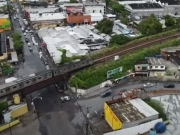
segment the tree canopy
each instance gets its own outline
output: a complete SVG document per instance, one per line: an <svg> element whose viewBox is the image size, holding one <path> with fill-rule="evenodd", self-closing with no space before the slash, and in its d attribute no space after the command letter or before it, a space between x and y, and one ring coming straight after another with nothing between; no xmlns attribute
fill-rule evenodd
<svg viewBox="0 0 180 135"><path fill-rule="evenodd" d="M165 18L165 23L166 27L170 27L175 25L175 21L174 18L169 15L166 15Z"/></svg>
<svg viewBox="0 0 180 135"><path fill-rule="evenodd" d="M12 5L5 5L1 7L0 6L0 11L4 13L12 15L12 13L13 15L15 11Z"/></svg>
<svg viewBox="0 0 180 135"><path fill-rule="evenodd" d="M112 33L112 29L114 24L113 21L110 20L105 18L106 19L101 20L95 27L97 28L95 29L98 29L101 33L110 34Z"/></svg>
<svg viewBox="0 0 180 135"><path fill-rule="evenodd" d="M112 36L112 37L110 41L111 44L115 44L122 45L130 41L131 39L128 37L124 35L116 35Z"/></svg>
<svg viewBox="0 0 180 135"><path fill-rule="evenodd" d="M162 32L162 25L156 17L152 14L152 15L140 22L139 27L138 28L141 33L145 35L151 35L156 34Z"/></svg>
<svg viewBox="0 0 180 135"><path fill-rule="evenodd" d="M70 0L70 3L78 3L78 1L76 0Z"/></svg>
<svg viewBox="0 0 180 135"><path fill-rule="evenodd" d="M23 47L24 43L21 38L22 38L21 35L16 32L14 34L13 32L12 39L13 37L14 47L18 54L22 54L23 52Z"/></svg>

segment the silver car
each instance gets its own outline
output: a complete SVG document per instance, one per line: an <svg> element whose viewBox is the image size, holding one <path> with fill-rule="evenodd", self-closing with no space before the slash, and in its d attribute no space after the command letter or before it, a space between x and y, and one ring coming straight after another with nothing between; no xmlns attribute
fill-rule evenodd
<svg viewBox="0 0 180 135"><path fill-rule="evenodd" d="M144 86L142 87L147 88L155 86L151 83L147 83L142 85Z"/></svg>

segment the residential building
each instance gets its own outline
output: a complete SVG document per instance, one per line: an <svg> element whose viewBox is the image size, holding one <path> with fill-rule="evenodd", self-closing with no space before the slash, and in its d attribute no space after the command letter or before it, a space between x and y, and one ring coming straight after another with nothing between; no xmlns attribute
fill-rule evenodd
<svg viewBox="0 0 180 135"><path fill-rule="evenodd" d="M136 17L134 16L147 17L151 15L151 14L155 14L153 15L161 17L169 13L165 12L164 8L158 3L137 3L135 4L131 4L125 5L126 10L130 12L131 13L131 17L134 18Z"/></svg>
<svg viewBox="0 0 180 135"><path fill-rule="evenodd" d="M0 3L0 7L3 7L1 6L7 5L7 1L3 1L1 0Z"/></svg>
<svg viewBox="0 0 180 135"><path fill-rule="evenodd" d="M73 12L71 11L76 12L83 12L83 4L81 3L67 3L65 4L61 6L60 6L64 11L69 12Z"/></svg>
<svg viewBox="0 0 180 135"><path fill-rule="evenodd" d="M52 13L59 12L59 8L57 7L46 7L48 8L40 7L36 8L26 7L24 10L29 13Z"/></svg>
<svg viewBox="0 0 180 135"><path fill-rule="evenodd" d="M23 8L29 7L34 8L38 8L42 7L47 8L48 6L48 2L45 2L41 1L43 2L38 1L34 2L31 1L29 2L24 1L22 2Z"/></svg>
<svg viewBox="0 0 180 135"><path fill-rule="evenodd" d="M67 19L68 24L74 25L89 24L91 23L91 16L87 14L84 14L80 12L74 13L72 13L72 12L68 14Z"/></svg>
<svg viewBox="0 0 180 135"><path fill-rule="evenodd" d="M89 14L91 17L91 22L96 24L97 23L99 22L104 18L102 14L100 13L89 13Z"/></svg>
<svg viewBox="0 0 180 135"><path fill-rule="evenodd" d="M136 62L134 68L135 66L135 76L146 76L147 78L148 74L148 68L149 64L147 60L143 59L145 60L140 60Z"/></svg>
<svg viewBox="0 0 180 135"><path fill-rule="evenodd" d="M87 13L101 13L102 15L106 14L106 4L104 3L93 3L88 2L84 3L84 12Z"/></svg>
<svg viewBox="0 0 180 135"><path fill-rule="evenodd" d="M32 12L29 16L30 16L30 21L31 21L33 25L36 29L44 27L54 27L61 26L63 25L66 18L65 14L61 12L62 13L37 13L33 14Z"/></svg>
<svg viewBox="0 0 180 135"><path fill-rule="evenodd" d="M9 17L9 15L5 14L0 14L0 33L4 32L5 31L11 31L11 23Z"/></svg>
<svg viewBox="0 0 180 135"><path fill-rule="evenodd" d="M179 70L180 70L180 48L178 47L167 47L169 48L165 48L161 49L161 54L164 59L172 62L176 64L177 65Z"/></svg>
<svg viewBox="0 0 180 135"><path fill-rule="evenodd" d="M166 73L166 64L165 66L163 62L162 64L161 55L160 57L156 56L158 57L149 57L148 60L149 64L148 69L150 78L151 77L163 77Z"/></svg>

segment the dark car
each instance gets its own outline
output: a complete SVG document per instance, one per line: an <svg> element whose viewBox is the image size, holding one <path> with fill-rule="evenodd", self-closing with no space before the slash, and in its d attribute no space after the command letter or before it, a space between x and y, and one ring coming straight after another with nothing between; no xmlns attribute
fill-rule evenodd
<svg viewBox="0 0 180 135"><path fill-rule="evenodd" d="M172 83L166 83L168 84L164 84L164 88L175 88L175 85Z"/></svg>
<svg viewBox="0 0 180 135"><path fill-rule="evenodd" d="M109 89L105 91L101 93L100 94L101 99L102 98L110 96L112 93L111 89Z"/></svg>
<svg viewBox="0 0 180 135"><path fill-rule="evenodd" d="M29 39L27 38L25 38L25 42L28 43L29 41Z"/></svg>

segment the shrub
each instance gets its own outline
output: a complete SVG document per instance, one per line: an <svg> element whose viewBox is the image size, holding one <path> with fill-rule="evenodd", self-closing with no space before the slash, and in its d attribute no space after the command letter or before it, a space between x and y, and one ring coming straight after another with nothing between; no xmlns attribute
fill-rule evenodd
<svg viewBox="0 0 180 135"><path fill-rule="evenodd" d="M75 79L74 78L70 79L70 85L72 86L76 86L75 84L77 83L79 88L87 89L88 88L92 87L101 83L106 80L106 77L107 71L117 68L121 66L123 67L123 72L115 77L119 77L125 75L127 72L127 70L135 68L134 67L134 65L138 60L143 59L147 56L157 54L161 51L159 50L165 47L176 46L178 46L180 43L180 39L175 39L177 40L172 40L162 44L159 44L155 46L137 51L133 53L122 56L120 60L116 61L113 61L107 64L102 64L98 66L94 66L77 73Z"/></svg>
<svg viewBox="0 0 180 135"><path fill-rule="evenodd" d="M163 105L160 101L152 99L151 99L148 101L149 100L145 100L146 103L158 112L159 112L159 118L162 118L164 121L167 120L164 108L163 109Z"/></svg>

